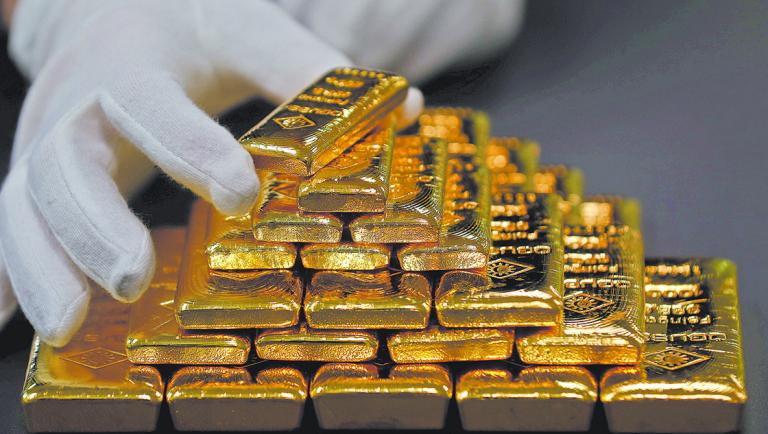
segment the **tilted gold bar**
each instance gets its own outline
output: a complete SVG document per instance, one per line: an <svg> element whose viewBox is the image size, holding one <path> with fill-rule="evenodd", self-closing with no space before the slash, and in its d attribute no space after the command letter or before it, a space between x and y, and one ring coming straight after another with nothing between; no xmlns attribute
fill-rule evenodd
<svg viewBox="0 0 768 434"><path fill-rule="evenodd" d="M192 431L264 431L291 430L299 427L302 419L308 389L307 380L299 370L288 367L276 367L261 369L254 375L245 368L211 367L185 367L177 371L169 382L166 397L174 426L177 430Z"/></svg>
<svg viewBox="0 0 768 434"><path fill-rule="evenodd" d="M570 214L571 210L578 206L581 202L584 195L584 185L583 172L579 169L571 166L559 165L548 165L540 167L533 177L534 181L534 191L541 194L557 194L562 198L561 207L564 216Z"/></svg>
<svg viewBox="0 0 768 434"><path fill-rule="evenodd" d="M345 151L310 177L303 180L299 186L299 208L306 212L358 212L371 213L384 211L389 191L389 182L393 148L394 132L394 123L385 123Z"/></svg>
<svg viewBox="0 0 768 434"><path fill-rule="evenodd" d="M255 240L251 226L251 218L250 214L239 216L226 216L218 212L213 207L209 207L209 216L207 223L208 230L206 251L209 269L226 271L260 269L275 269L292 268L296 262L297 250L293 244L281 242L268 242Z"/></svg>
<svg viewBox="0 0 768 434"><path fill-rule="evenodd" d="M175 300L175 309L178 322L184 329L224 329L288 327L297 324L301 306L302 292L302 283L296 272L291 270L276 270L237 272L221 272L209 270L206 265L205 252L205 218L208 212L206 203L199 201L193 205L180 273L179 283Z"/></svg>
<svg viewBox="0 0 768 434"><path fill-rule="evenodd" d="M689 259L646 259L646 317L648 342L641 366L612 368L605 373L601 382L601 395L610 429L614 432L673 432L700 433L731 432L739 429L741 416L747 398L745 386L739 315L736 266L728 260L716 258L693 258Z"/></svg>
<svg viewBox="0 0 768 434"><path fill-rule="evenodd" d="M270 329L261 332L255 342L255 347L259 358L266 360L329 362L360 362L369 361L375 358L378 350L378 338L374 332L359 330L323 330L311 329L304 324L288 329Z"/></svg>
<svg viewBox="0 0 768 434"><path fill-rule="evenodd" d="M483 149L487 147L490 134L490 121L487 115L483 112L464 107L426 107L418 119L417 131L420 136L444 139L450 143L465 144L469 143Z"/></svg>
<svg viewBox="0 0 768 434"><path fill-rule="evenodd" d="M422 274L391 269L368 272L319 271L314 274L308 286L304 303L304 311L309 325L314 328L363 329L423 329L427 324L431 307L431 284L429 279Z"/></svg>
<svg viewBox="0 0 768 434"><path fill-rule="evenodd" d="M456 382L456 398L463 428L469 431L584 431L589 430L598 391L595 379L586 368L571 366L501 367L491 366L472 369L461 375Z"/></svg>
<svg viewBox="0 0 768 434"><path fill-rule="evenodd" d="M486 160L491 176L492 194L496 194L503 191L520 191L529 192L534 190L534 175L538 167L540 151L538 144L531 141L514 137L492 137L489 142Z"/></svg>
<svg viewBox="0 0 768 434"><path fill-rule="evenodd" d="M395 142L392 168L389 183L389 194L383 214L371 214L358 217L349 224L352 240L356 242L381 243L437 242L442 218L443 194L447 165L447 145L443 140L418 136L397 136Z"/></svg>
<svg viewBox="0 0 768 434"><path fill-rule="evenodd" d="M301 178L291 175L266 172L260 172L261 186L258 198L252 212L252 226L254 238L261 241L278 242L308 242L335 243L341 241L343 230L343 224L340 219L329 214L304 214L299 211L298 202L298 187Z"/></svg>
<svg viewBox="0 0 768 434"><path fill-rule="evenodd" d="M405 100L408 87L408 81L400 76L384 72L354 68L338 68L327 73L293 99L281 105L240 138L240 143L253 155L256 168L308 177L330 162L382 121Z"/></svg>
<svg viewBox="0 0 768 434"><path fill-rule="evenodd" d="M393 365L386 376L374 364L337 363L324 365L318 369L311 384L310 392L321 429L440 429L444 426L448 405L453 393L453 385L448 369L440 365Z"/></svg>
<svg viewBox="0 0 768 434"><path fill-rule="evenodd" d="M468 361L503 360L510 358L515 344L514 329L476 328L451 329L436 325L431 325L425 330L397 332L389 336L387 343L391 359L397 363L434 363Z"/></svg>
<svg viewBox="0 0 768 434"><path fill-rule="evenodd" d="M302 246L300 253L303 266L308 269L333 270L373 270L387 267L390 262L391 246L383 244L376 244L344 242L340 243L325 243L309 244Z"/></svg>
<svg viewBox="0 0 768 434"><path fill-rule="evenodd" d="M602 226L614 223L624 224L638 231L641 229L641 206L639 201L635 199L621 196L610 195L587 196L575 209L573 213L569 217L569 222L576 224L595 226Z"/></svg>
<svg viewBox="0 0 768 434"><path fill-rule="evenodd" d="M538 195L534 193L517 193L497 192L494 196L496 200L492 208L492 240L491 257L484 271L449 271L442 276L435 294L435 307L440 324L447 327L502 327L525 326L555 326L561 322L563 305L563 268L562 225L558 197L554 195Z"/></svg>
<svg viewBox="0 0 768 434"><path fill-rule="evenodd" d="M44 343L38 336L34 338L22 396L22 404L27 430L31 432L116 431L154 431L163 397L164 384L161 375L155 368L148 366L137 366L130 363L125 354L125 340L127 335L129 306L113 299L103 290L97 289L92 292L88 315L80 329L68 344L60 348L55 348Z"/></svg>
<svg viewBox="0 0 768 434"><path fill-rule="evenodd" d="M247 360L251 343L249 338L242 334L219 332L210 333L185 331L178 326L174 311L174 303L185 234L184 228L164 228L153 230L156 258L156 271L149 288L138 301L131 305L128 336L126 342L126 353L131 362L139 364L184 364L229 365L244 364Z"/></svg>

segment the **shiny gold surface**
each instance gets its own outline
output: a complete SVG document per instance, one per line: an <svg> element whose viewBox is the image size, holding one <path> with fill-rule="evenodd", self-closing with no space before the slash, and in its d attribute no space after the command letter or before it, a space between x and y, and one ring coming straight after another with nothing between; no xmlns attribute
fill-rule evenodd
<svg viewBox="0 0 768 434"><path fill-rule="evenodd" d="M128 325L128 305L115 301L103 290L96 287L92 294L88 315L81 328L67 345L61 348L54 348L42 342L38 336L34 338L22 396L22 404L27 430L31 432L113 431L154 431L163 397L164 384L159 372L153 367L132 365L125 356L125 342Z"/></svg>
<svg viewBox="0 0 768 434"><path fill-rule="evenodd" d="M562 225L558 197L554 195L538 195L534 193L521 193L499 192L493 196L497 199L492 207L492 240L491 257L484 271L449 271L442 276L435 294L435 307L440 324L449 327L555 326L561 322L563 305L563 268Z"/></svg>
<svg viewBox="0 0 768 434"><path fill-rule="evenodd" d="M533 367L484 367L470 370L459 377L456 384L456 398L463 428L472 431L585 431L589 430L598 391L596 382L591 373L583 367L563 366L537 366Z"/></svg>
<svg viewBox="0 0 768 434"><path fill-rule="evenodd" d="M260 172L261 185L259 195L252 211L252 226L254 238L261 241L278 242L309 242L332 243L338 242L342 239L343 225L341 220L334 216L320 213L306 214L301 213L298 206L298 188L301 178L291 175L268 172Z"/></svg>
<svg viewBox="0 0 768 434"><path fill-rule="evenodd" d="M267 360L298 361L340 362L360 362L369 361L375 358L378 348L378 339L374 332L359 330L324 330L310 329L305 323L295 327L287 329L273 329L262 331L254 343L259 358Z"/></svg>
<svg viewBox="0 0 768 434"><path fill-rule="evenodd" d="M635 199L621 196L609 195L587 196L576 208L574 212L568 217L568 221L577 224L599 226L609 225L613 223L626 225L638 231L641 229L641 205L639 201Z"/></svg>
<svg viewBox="0 0 768 434"><path fill-rule="evenodd" d="M447 165L447 145L443 140L416 136L398 136L395 140L392 169L389 181L389 194L383 214L371 214L358 217L351 222L349 227L353 241L372 243L394 243L437 242L442 218L443 194Z"/></svg>
<svg viewBox="0 0 768 434"><path fill-rule="evenodd" d="M557 194L562 198L561 207L564 216L570 214L571 210L580 204L584 195L584 181L583 172L579 169L571 166L559 165L549 165L540 167L533 177L534 181L534 191L543 194Z"/></svg>
<svg viewBox="0 0 768 434"><path fill-rule="evenodd" d="M252 231L250 214L239 216L226 216L216 211L213 207L209 207L208 231L206 252L208 260L208 267L214 270L230 271L235 270L268 269L275 269L290 268L294 266L297 254L297 249L293 244L281 242L268 242L255 240Z"/></svg>
<svg viewBox="0 0 768 434"><path fill-rule="evenodd" d="M281 367L261 369L254 375L245 368L209 367L185 367L177 371L169 382L166 397L174 426L177 430L208 431L257 431L292 430L300 426L307 394L307 381L302 373L295 368Z"/></svg>
<svg viewBox="0 0 768 434"><path fill-rule="evenodd" d="M201 201L194 203L190 218L175 303L175 309L178 322L184 329L224 329L288 327L297 324L302 298L302 283L296 272L291 270L274 270L239 272L223 272L207 270L205 254L205 219L208 205Z"/></svg>
<svg viewBox="0 0 768 434"><path fill-rule="evenodd" d="M694 258L690 259L650 259L646 261L646 319L648 343L640 367L618 367L605 372L601 382L601 395L610 428L615 432L728 432L738 430L746 396L739 316L736 266L728 260L715 258Z"/></svg>
<svg viewBox="0 0 768 434"><path fill-rule="evenodd" d="M459 144L473 144L483 149L487 147L490 133L490 121L487 115L483 112L464 107L426 107L418 119L418 135L422 136L442 139ZM485 155L480 155L480 162Z"/></svg>
<svg viewBox="0 0 768 434"><path fill-rule="evenodd" d="M390 264L391 246L383 244L376 244L344 242L340 243L321 243L304 245L301 249L301 260L304 267L308 269L333 270L373 270L386 267Z"/></svg>
<svg viewBox="0 0 768 434"><path fill-rule="evenodd" d="M430 325L426 330L397 332L389 336L387 343L391 359L397 363L426 363L491 360L503 360L511 357L515 342L514 329L475 328L451 329L436 325Z"/></svg>
<svg viewBox="0 0 768 434"><path fill-rule="evenodd" d="M371 213L384 211L389 191L389 182L393 148L394 132L394 123L388 122L376 129L319 170L312 176L303 180L299 186L299 208L306 212L360 212Z"/></svg>
<svg viewBox="0 0 768 434"><path fill-rule="evenodd" d="M453 393L453 387L450 373L447 368L439 365L393 365L387 375L372 364L337 363L324 365L318 369L311 384L310 393L315 409L320 427L324 429L439 429L443 428L448 405Z"/></svg>
<svg viewBox="0 0 768 434"><path fill-rule="evenodd" d="M307 176L312 175L361 138L377 124L381 122L404 101L408 87L408 81L400 76L384 72L354 68L338 68L327 73L293 99L282 104L240 139L241 144L254 156L254 162L257 168L276 172Z"/></svg>
<svg viewBox="0 0 768 434"><path fill-rule="evenodd" d="M126 352L131 363L146 364L232 365L246 363L250 349L250 339L243 334L218 332L211 333L185 331L179 327L175 317L174 302L185 235L185 228L161 228L152 231L156 255L156 271L150 286L141 298L131 305L128 335L126 342Z"/></svg>
<svg viewBox="0 0 768 434"><path fill-rule="evenodd" d="M314 274L307 288L304 303L304 311L310 326L314 328L363 329L421 329L427 326L431 305L431 284L429 279L421 274L391 268L372 272L321 271Z"/></svg>
<svg viewBox="0 0 768 434"><path fill-rule="evenodd" d="M494 137L489 140L486 163L491 174L492 192L495 195L502 191L533 191L534 183L534 175L538 167L540 151L537 143L515 137Z"/></svg>

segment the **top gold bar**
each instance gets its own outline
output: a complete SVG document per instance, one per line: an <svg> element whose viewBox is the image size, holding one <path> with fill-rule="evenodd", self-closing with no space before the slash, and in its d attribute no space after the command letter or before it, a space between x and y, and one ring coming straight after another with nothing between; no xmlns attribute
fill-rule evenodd
<svg viewBox="0 0 768 434"><path fill-rule="evenodd" d="M284 103L240 138L240 142L253 157L255 166L259 169L302 176L312 175L366 135L376 124L380 123L405 100L409 82L404 77L386 72L354 68L337 68L327 73L291 100Z"/></svg>

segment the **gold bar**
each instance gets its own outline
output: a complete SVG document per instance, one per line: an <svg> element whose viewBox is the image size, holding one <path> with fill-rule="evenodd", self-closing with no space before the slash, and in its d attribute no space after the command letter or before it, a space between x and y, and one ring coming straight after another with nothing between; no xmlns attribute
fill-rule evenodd
<svg viewBox="0 0 768 434"><path fill-rule="evenodd" d="M435 294L435 307L440 324L447 327L503 327L526 326L556 326L562 319L563 299L563 269L562 224L558 197L554 195L538 195L534 193L521 193L499 192L494 195L497 200L492 207L492 235L493 243L490 260L484 271L449 271L442 276Z"/></svg>
<svg viewBox="0 0 768 434"><path fill-rule="evenodd" d="M314 328L363 329L423 329L427 324L431 307L431 284L429 279L421 274L391 268L386 270L366 272L321 271L314 274L308 286L304 303L304 311L309 325Z"/></svg>
<svg viewBox="0 0 768 434"><path fill-rule="evenodd" d="M604 226L613 223L623 224L639 231L641 228L641 206L638 200L621 196L611 195L598 195L586 197L575 209L575 212L569 217L570 221L579 224L591 226Z"/></svg>
<svg viewBox="0 0 768 434"><path fill-rule="evenodd" d="M254 375L245 368L211 367L184 367L177 371L169 382L166 397L174 426L177 430L190 431L272 431L293 430L300 426L307 394L308 385L305 377L299 370L288 367L277 367L261 369Z"/></svg>
<svg viewBox="0 0 768 434"><path fill-rule="evenodd" d="M356 242L381 243L437 242L442 218L443 194L447 165L447 145L440 139L417 136L397 136L395 142L392 168L389 183L389 194L383 214L364 215L356 218L349 224L352 240Z"/></svg>
<svg viewBox="0 0 768 434"><path fill-rule="evenodd" d="M249 338L242 334L217 332L213 333L183 331L177 323L174 311L174 303L185 234L185 228L161 228L152 231L156 255L156 271L149 288L139 300L131 305L128 336L126 342L126 353L131 362L139 364L152 364L231 365L244 364L247 360L251 343Z"/></svg>
<svg viewBox="0 0 768 434"><path fill-rule="evenodd" d="M424 330L398 332L389 336L387 343L391 359L397 363L434 363L468 361L499 360L504 360L511 357L515 343L514 329L476 328L451 329L436 325L432 325Z"/></svg>
<svg viewBox="0 0 768 434"><path fill-rule="evenodd" d="M515 137L494 137L489 140L486 162L491 174L492 193L495 195L503 191L520 191L529 192L534 190L534 175L538 169L540 151L538 143Z"/></svg>
<svg viewBox="0 0 768 434"><path fill-rule="evenodd" d="M443 139L449 142L454 142L458 144L473 144L482 149L487 147L490 134L490 121L487 115L483 112L464 107L445 107L426 107L418 119L418 135L427 137ZM479 156L481 161L484 156Z"/></svg>
<svg viewBox="0 0 768 434"><path fill-rule="evenodd" d="M585 431L589 430L598 392L596 381L588 369L572 366L525 366L521 367L487 367L472 369L459 376L456 385L456 399L463 428L469 431Z"/></svg>
<svg viewBox="0 0 768 434"><path fill-rule="evenodd" d="M440 365L393 365L387 375L372 364L335 363L322 366L317 371L311 384L310 395L313 401L319 424L322 429L442 429L453 390L452 380L448 369Z"/></svg>
<svg viewBox="0 0 768 434"><path fill-rule="evenodd" d="M390 263L391 247L384 244L376 244L344 242L336 244L327 243L307 244L302 247L300 253L303 266L308 269L333 270L373 270L387 267Z"/></svg>
<svg viewBox="0 0 768 434"><path fill-rule="evenodd" d="M369 361L375 358L378 350L378 339L375 333L361 330L319 330L310 328L303 322L301 325L288 329L270 329L261 332L255 342L255 347L259 358L267 360L332 362L360 362Z"/></svg>
<svg viewBox="0 0 768 434"><path fill-rule="evenodd" d="M205 251L205 221L208 205L200 200L193 205L180 273L179 283L175 300L175 309L178 322L184 329L226 329L287 327L297 324L301 306L302 292L302 283L295 270L276 270L237 272L221 272L207 269Z"/></svg>
<svg viewBox="0 0 768 434"><path fill-rule="evenodd" d="M301 178L291 175L268 172L260 172L261 187L258 198L252 212L252 228L255 239L262 241L291 243L300 242L336 243L341 240L343 231L343 224L340 219L329 214L304 214L299 211L298 202L298 188Z"/></svg>
<svg viewBox="0 0 768 434"><path fill-rule="evenodd" d="M307 212L362 212L371 213L384 211L389 191L389 182L393 148L394 132L394 124L389 122L377 128L367 136L349 148L310 177L305 179L300 183L298 200L300 210Z"/></svg>
<svg viewBox="0 0 768 434"><path fill-rule="evenodd" d="M353 68L338 68L328 72L293 99L284 103L240 138L240 143L253 155L256 168L277 172L306 176L312 175L330 162L381 122L405 100L409 82L404 77L386 72Z"/></svg>
<svg viewBox="0 0 768 434"><path fill-rule="evenodd" d="M273 269L292 268L296 262L297 250L293 244L281 242L268 242L255 240L251 226L251 218L250 214L239 216L226 216L216 211L213 207L209 207L209 215L207 225L208 231L206 251L209 269L226 271L260 269Z"/></svg>
<svg viewBox="0 0 768 434"><path fill-rule="evenodd" d="M151 366L137 366L130 363L125 354L125 341L128 329L128 305L114 300L104 291L98 288L92 292L88 315L80 329L68 344L60 348L55 348L44 343L38 336L34 338L22 396L22 406L28 432L119 431L154 431L163 398L164 383L158 371Z"/></svg>
<svg viewBox="0 0 768 434"><path fill-rule="evenodd" d="M533 177L534 181L534 191L541 194L557 194L562 198L561 207L564 216L566 216L576 207L580 204L584 195L584 181L583 172L579 169L571 166L559 165L549 165L540 167Z"/></svg>
<svg viewBox="0 0 768 434"><path fill-rule="evenodd" d="M700 433L731 432L739 429L742 411L747 399L745 385L738 302L736 265L727 260L716 258L692 258L688 259L650 259L646 261L646 316L648 342L641 366L613 368L605 373L601 382L601 395L610 429L614 432L671 432Z"/></svg>

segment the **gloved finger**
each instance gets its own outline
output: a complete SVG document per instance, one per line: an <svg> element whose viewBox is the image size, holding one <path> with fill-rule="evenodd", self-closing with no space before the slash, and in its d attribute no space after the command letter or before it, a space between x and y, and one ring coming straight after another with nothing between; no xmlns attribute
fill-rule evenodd
<svg viewBox="0 0 768 434"><path fill-rule="evenodd" d="M81 270L118 300L128 302L137 299L148 285L154 270L154 250L149 231L132 212L113 181L110 171L115 164L115 155L111 142L115 139L116 131L112 128L103 112L99 98L94 97L77 106L64 117L42 141L32 155L28 188L30 194L47 225L71 259Z"/></svg>
<svg viewBox="0 0 768 434"><path fill-rule="evenodd" d="M2 329L12 316L17 308L17 302L12 290L11 284L7 273L5 265L1 257L0 258L0 329Z"/></svg>
<svg viewBox="0 0 768 434"><path fill-rule="evenodd" d="M411 125L417 120L423 109L424 105L424 97L421 91L417 88L411 86L405 100L398 110L397 117L397 129L403 129Z"/></svg>
<svg viewBox="0 0 768 434"><path fill-rule="evenodd" d="M259 183L250 154L240 145L230 132L213 120L190 99L178 82L169 77L154 77L141 79L137 77L122 83L115 99L107 97L102 98L102 108L114 126L167 174L213 204L220 211L228 215L243 214L250 211L258 193Z"/></svg>
<svg viewBox="0 0 768 434"><path fill-rule="evenodd" d="M59 346L66 344L85 318L90 297L87 281L56 240L26 190L27 170L24 163L20 162L10 172L0 193L0 239L3 262L17 299L26 316L43 340L52 345Z"/></svg>

